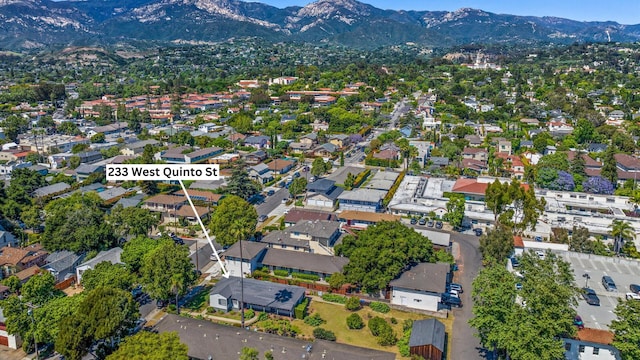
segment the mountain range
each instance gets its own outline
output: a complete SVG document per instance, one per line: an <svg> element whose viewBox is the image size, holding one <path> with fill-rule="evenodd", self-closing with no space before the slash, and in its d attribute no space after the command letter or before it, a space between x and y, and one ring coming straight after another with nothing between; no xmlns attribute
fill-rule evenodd
<svg viewBox="0 0 640 360"><path fill-rule="evenodd" d="M136 40L151 40L165 42L214 42L250 36L259 37L276 42L288 40L321 43L330 43L362 48L372 48L410 42L429 47L446 47L463 44L528 43L568 43L575 42L640 41L640 25L622 25L615 22L585 22L553 17L520 16L491 13L476 9L465 8L454 11L407 11L383 10L355 0L319 0L302 7L296 6L279 8L261 3L236 0L96 0L74 1L28 0L0 0L0 48L9 49L32 48L59 45L111 44Z"/></svg>

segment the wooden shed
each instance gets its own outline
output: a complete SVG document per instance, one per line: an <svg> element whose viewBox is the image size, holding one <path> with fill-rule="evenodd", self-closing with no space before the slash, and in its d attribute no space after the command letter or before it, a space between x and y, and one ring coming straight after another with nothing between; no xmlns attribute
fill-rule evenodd
<svg viewBox="0 0 640 360"><path fill-rule="evenodd" d="M445 330L445 326L439 321L435 319L429 319L414 321L411 335L409 343L410 350L410 354L422 356L426 360L442 360L445 348L446 335Z"/></svg>

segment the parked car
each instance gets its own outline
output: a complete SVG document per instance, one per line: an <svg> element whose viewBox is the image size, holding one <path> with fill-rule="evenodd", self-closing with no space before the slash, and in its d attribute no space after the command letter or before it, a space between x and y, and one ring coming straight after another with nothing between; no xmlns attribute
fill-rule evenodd
<svg viewBox="0 0 640 360"><path fill-rule="evenodd" d="M536 252L534 253L538 256L540 260L544 260L546 256L545 253L545 252L539 250L535 251Z"/></svg>
<svg viewBox="0 0 640 360"><path fill-rule="evenodd" d="M168 301L167 300L163 300L160 299L156 300L156 305L158 309L160 309L166 307L168 305Z"/></svg>
<svg viewBox="0 0 640 360"><path fill-rule="evenodd" d="M540 236L535 236L535 238L534 238L536 242L542 242L543 240L544 239Z"/></svg>
<svg viewBox="0 0 640 360"><path fill-rule="evenodd" d="M438 229L442 229L443 225L444 224L440 221L438 221L435 223L435 227Z"/></svg>
<svg viewBox="0 0 640 360"><path fill-rule="evenodd" d="M433 227L434 226L434 222L433 220L429 220L427 223L428 228L429 227Z"/></svg>
<svg viewBox="0 0 640 360"><path fill-rule="evenodd" d="M593 289L589 288L582 288L582 293L583 297L588 304L591 305L596 306L600 306L600 301L597 295Z"/></svg>
<svg viewBox="0 0 640 360"><path fill-rule="evenodd" d="M460 296L459 297L459 292L453 289L449 289L447 293L450 297L452 297L459 298Z"/></svg>
<svg viewBox="0 0 640 360"><path fill-rule="evenodd" d="M477 228L473 229L473 230L476 236L481 236L483 232L481 228Z"/></svg>
<svg viewBox="0 0 640 360"><path fill-rule="evenodd" d="M461 299L457 297L453 297L447 296L446 295L442 297L441 302L446 305L453 307L461 308L462 307L462 303Z"/></svg>
<svg viewBox="0 0 640 360"><path fill-rule="evenodd" d="M461 285L456 283L451 283L448 285L448 289L457 291L459 293L463 293L463 290Z"/></svg>
<svg viewBox="0 0 640 360"><path fill-rule="evenodd" d="M523 287L521 283L516 283L515 286L515 288L517 291L522 290Z"/></svg>
<svg viewBox="0 0 640 360"><path fill-rule="evenodd" d="M604 287L607 291L613 292L617 291L617 288L615 283L611 277L606 275L602 277L602 283Z"/></svg>
<svg viewBox="0 0 640 360"><path fill-rule="evenodd" d="M634 293L628 292L630 293L626 293L626 299L629 300L640 300L640 295L636 293Z"/></svg>
<svg viewBox="0 0 640 360"><path fill-rule="evenodd" d="M428 221L424 218L421 218L418 222L418 224L424 226L427 222Z"/></svg>
<svg viewBox="0 0 640 360"><path fill-rule="evenodd" d="M636 284L631 284L629 287L630 291L637 294L640 294L640 285Z"/></svg>
<svg viewBox="0 0 640 360"><path fill-rule="evenodd" d="M511 263L513 268L515 268L519 267L519 260L517 258L513 257L511 258L510 259Z"/></svg>
<svg viewBox="0 0 640 360"><path fill-rule="evenodd" d="M267 196L271 196L275 194L275 190L272 189L268 190L267 195Z"/></svg>
<svg viewBox="0 0 640 360"><path fill-rule="evenodd" d="M415 218L411 218L410 221L411 224L413 225L417 224L418 220Z"/></svg>
<svg viewBox="0 0 640 360"><path fill-rule="evenodd" d="M263 222L267 220L268 218L268 216L266 215L261 215L258 217L258 221L260 222Z"/></svg>
<svg viewBox="0 0 640 360"><path fill-rule="evenodd" d="M579 329L584 329L584 323L583 321L579 315L576 315L574 319L574 325Z"/></svg>

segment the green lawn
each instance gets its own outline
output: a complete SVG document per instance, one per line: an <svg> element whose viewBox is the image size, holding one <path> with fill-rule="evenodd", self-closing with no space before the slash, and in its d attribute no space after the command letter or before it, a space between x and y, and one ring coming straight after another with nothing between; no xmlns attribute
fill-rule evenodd
<svg viewBox="0 0 640 360"><path fill-rule="evenodd" d="M193 311L197 311L204 310L208 306L209 298L209 292L213 286L204 286L201 291L189 300L184 306L187 309Z"/></svg>
<svg viewBox="0 0 640 360"><path fill-rule="evenodd" d="M402 335L402 324L404 320L409 319L416 320L430 318L425 315L400 311L392 309L389 313L385 314L375 312L368 307L365 307L357 311L365 323L365 328L358 330L349 330L346 324L346 317L352 313L345 309L343 305L312 301L309 308L309 315L317 313L327 322L319 327L335 332L337 342L396 353L400 357L397 346L392 346L384 347L377 344L376 339L370 332L366 325L370 317L380 316L388 321L391 325L396 333L399 339ZM314 327L306 324L301 320L294 320L293 324L301 330L301 336L308 338L313 338L312 334ZM443 322L450 339L453 323L453 317L447 319L438 319ZM391 324L391 318L397 319L397 324Z"/></svg>

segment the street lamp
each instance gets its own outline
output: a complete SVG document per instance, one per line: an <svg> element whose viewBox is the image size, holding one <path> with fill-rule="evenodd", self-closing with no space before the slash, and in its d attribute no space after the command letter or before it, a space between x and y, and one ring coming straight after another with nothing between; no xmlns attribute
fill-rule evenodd
<svg viewBox="0 0 640 360"><path fill-rule="evenodd" d="M584 279L585 277L585 288L588 288L588 282L590 279L590 275L588 273L584 273L582 276Z"/></svg>
<svg viewBox="0 0 640 360"><path fill-rule="evenodd" d="M33 312L33 308L35 308L36 307L27 303L26 305L29 307L28 312L27 310L29 317L30 315L33 325L33 337L35 350L36 356L36 360L39 359L39 354L38 350L36 337L35 320Z"/></svg>

